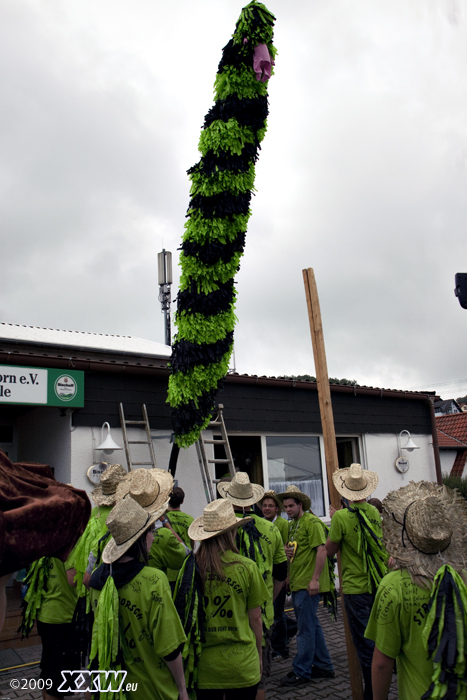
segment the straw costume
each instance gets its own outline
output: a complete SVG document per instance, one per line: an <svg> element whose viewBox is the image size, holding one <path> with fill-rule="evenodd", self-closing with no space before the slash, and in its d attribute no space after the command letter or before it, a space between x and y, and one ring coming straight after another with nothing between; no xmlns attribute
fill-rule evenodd
<svg viewBox="0 0 467 700"><path fill-rule="evenodd" d="M293 516L289 523L288 546L294 548L293 556L289 560L289 579L298 630L297 639L297 653L292 664L292 671L280 681L282 686L294 686L306 683L313 677L334 677L334 669L327 647L322 628L317 615L317 610L321 594L327 594L327 599L331 602L331 583L324 550L326 539L325 532L321 520L309 512L311 505L311 499L295 485L289 485L284 493L277 494L282 503L291 499L301 504L302 510L297 510L297 516ZM325 558L319 578L319 594L310 594L309 587L315 579L315 571L318 566L318 555Z"/></svg>
<svg viewBox="0 0 467 700"><path fill-rule="evenodd" d="M124 697L147 700L178 700L179 694L172 672L164 662L175 660L179 655L180 646L185 642L185 636L172 601L169 584L164 574L134 558L120 561L141 536L145 535L167 508L167 502L159 498L143 507L128 494L116 504L106 523L112 536L104 550L102 557L104 563L93 573L90 584L95 593L99 592L93 629L91 660L101 670L117 670L124 668L127 672L125 686L132 684L133 691L126 690ZM113 697L124 698L121 692L100 692L101 700Z"/></svg>
<svg viewBox="0 0 467 700"><path fill-rule="evenodd" d="M202 159L188 171L191 182L191 194L180 257L181 273L175 320L178 330L173 342L168 400L171 406L176 445L186 448L196 441L209 422L217 393L228 370L233 344L233 334L236 318L234 312L236 294L234 280L244 248L248 220L251 214L250 205L251 195L254 190L255 164L259 156L260 144L265 135L268 110L267 87L276 51L272 43L274 18L264 5L253 0L242 11L231 39L224 48L214 87L215 103L206 116L199 144Z"/></svg>
<svg viewBox="0 0 467 700"><path fill-rule="evenodd" d="M467 589L464 578L467 565L467 505L460 493L440 485L421 481L392 492L383 500L383 529L385 546L399 568L388 574L380 584L366 633L369 638L375 641L378 652L388 659L397 658L399 693L406 700L437 698L450 700L467 698L467 667L466 662L467 640Z"/></svg>
<svg viewBox="0 0 467 700"><path fill-rule="evenodd" d="M202 573L198 568L195 555L190 555L178 579L175 594L175 603L187 636L187 642L184 650L186 678L191 697L204 698L203 690L218 691L221 698L225 690L227 698L235 697L254 698L260 678L260 668L256 634L250 624L248 612L263 605L268 595L267 589L254 563L234 551L221 549L220 554L223 576L213 571L207 571L203 586ZM207 505L202 516L193 521L189 529L189 538L201 543L244 527L251 519L238 519L235 515L232 505L225 500L219 499Z"/></svg>

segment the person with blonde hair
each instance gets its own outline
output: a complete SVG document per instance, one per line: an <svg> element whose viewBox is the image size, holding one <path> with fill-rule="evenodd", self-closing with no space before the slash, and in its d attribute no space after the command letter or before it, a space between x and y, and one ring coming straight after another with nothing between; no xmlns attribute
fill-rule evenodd
<svg viewBox="0 0 467 700"><path fill-rule="evenodd" d="M175 596L175 604L184 625L188 640L184 652L188 687L196 689L196 696L198 700L254 700L261 675L262 651L262 633L261 608L268 596L268 591L256 565L249 559L240 555L235 542L235 533L251 518L237 519L231 503L218 499L207 505L202 515L189 526L188 534L192 540L200 542L198 550L187 559L177 581Z"/></svg>

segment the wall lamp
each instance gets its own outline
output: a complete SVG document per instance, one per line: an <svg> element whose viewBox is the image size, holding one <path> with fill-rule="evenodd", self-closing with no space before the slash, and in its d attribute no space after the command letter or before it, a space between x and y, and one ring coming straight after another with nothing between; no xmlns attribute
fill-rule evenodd
<svg viewBox="0 0 467 700"><path fill-rule="evenodd" d="M101 428L101 444L95 449L102 450L107 455L111 454L115 450L119 450L124 449L115 443L111 436L110 431L110 426L108 422L105 422ZM104 429L107 428L107 433L104 439Z"/></svg>
<svg viewBox="0 0 467 700"><path fill-rule="evenodd" d="M395 465L399 472L404 473L408 471L409 467L409 463L407 459L403 456L402 450L405 450L410 453L417 449L420 449L420 447L414 443L408 430L402 430L398 436L398 453L399 455L396 461ZM402 436L404 433L408 436L406 443L402 446Z"/></svg>

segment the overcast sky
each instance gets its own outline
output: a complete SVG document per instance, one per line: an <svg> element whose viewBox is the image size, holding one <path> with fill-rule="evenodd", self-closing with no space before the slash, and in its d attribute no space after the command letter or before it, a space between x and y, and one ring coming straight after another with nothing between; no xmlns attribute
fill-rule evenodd
<svg viewBox="0 0 467 700"><path fill-rule="evenodd" d="M276 16L277 72L270 82L270 119L259 162L245 253L237 278L238 294L235 358L237 372L264 375L315 373L301 269L314 267L319 291L329 374L380 387L436 390L445 398L467 394L467 315L454 296L454 273L467 270L467 7L459 0L271 0L267 5ZM163 319L157 299L157 253L165 246L177 260L190 193L186 170L198 160L197 145L204 116L213 103L212 88L222 49L232 34L243 3L232 0L0 0L0 186L1 266L0 322L136 336L164 342ZM175 266L174 298L178 287L178 270Z"/></svg>

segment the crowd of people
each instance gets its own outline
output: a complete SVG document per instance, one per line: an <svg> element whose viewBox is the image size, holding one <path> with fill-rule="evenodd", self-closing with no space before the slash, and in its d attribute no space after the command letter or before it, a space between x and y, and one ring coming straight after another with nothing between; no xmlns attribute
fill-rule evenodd
<svg viewBox="0 0 467 700"><path fill-rule="evenodd" d="M430 482L411 483L380 501L370 498L378 485L378 474L354 464L333 474L334 485L342 499L342 509L332 511L330 529L312 512L310 498L293 484L284 493L267 492L243 471L217 484L219 498L206 506L202 516L195 519L182 511L184 494L167 471L138 469L128 473L119 465L109 465L92 495L95 505L86 528L65 563L55 557L42 557L29 568L23 628L26 634L36 618L43 645L40 677L53 682L44 692L44 700L63 696L61 671L83 668L126 671L125 691L101 693L103 699L112 697L164 700L234 700L263 700L273 658L289 656L288 642L296 624L297 643L291 671L280 680L284 691L317 679L334 678L335 672L317 612L320 600L336 615L335 556L340 553L343 601L362 672L365 700L386 700L396 664L401 700L416 700L441 697L466 699L467 609L467 506L459 493ZM290 592L296 623L285 612L285 600Z"/></svg>

